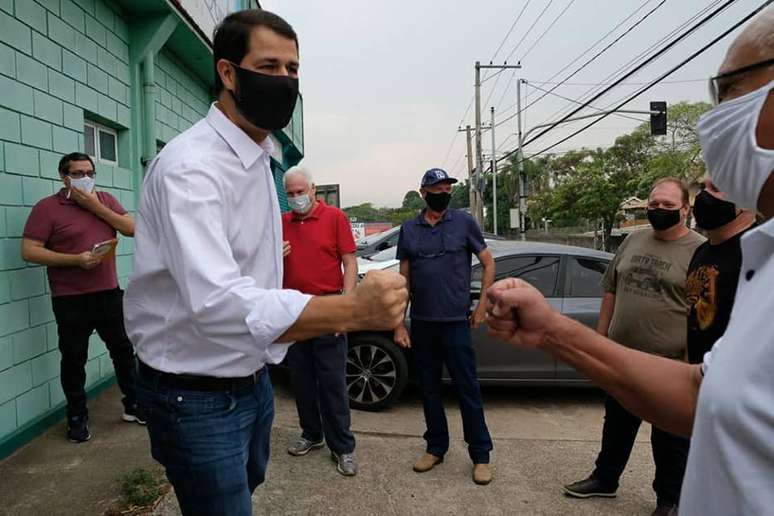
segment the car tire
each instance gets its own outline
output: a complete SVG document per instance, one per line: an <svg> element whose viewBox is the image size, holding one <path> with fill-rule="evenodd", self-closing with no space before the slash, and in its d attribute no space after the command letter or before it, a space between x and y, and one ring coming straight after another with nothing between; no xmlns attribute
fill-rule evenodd
<svg viewBox="0 0 774 516"><path fill-rule="evenodd" d="M380 411L394 404L401 396L408 382L409 373L407 360L403 352L388 336L374 333L363 333L349 336L346 372L346 382L350 405L353 409L369 411Z"/></svg>

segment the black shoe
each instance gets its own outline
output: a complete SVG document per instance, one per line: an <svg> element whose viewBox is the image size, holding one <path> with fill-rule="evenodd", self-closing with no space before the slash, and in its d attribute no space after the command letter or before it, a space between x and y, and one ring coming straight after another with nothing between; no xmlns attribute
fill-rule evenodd
<svg viewBox="0 0 774 516"><path fill-rule="evenodd" d="M122 420L126 422L135 422L141 425L146 425L146 419L141 409L136 404L124 409L124 412L122 416Z"/></svg>
<svg viewBox="0 0 774 516"><path fill-rule="evenodd" d="M652 516L678 516L678 508L677 504L665 502L659 502L656 508L652 514Z"/></svg>
<svg viewBox="0 0 774 516"><path fill-rule="evenodd" d="M586 498L599 497L612 498L616 497L617 486L615 487L605 484L592 475L586 479L564 486L564 493L568 496L578 498Z"/></svg>
<svg viewBox="0 0 774 516"><path fill-rule="evenodd" d="M68 425L67 434L68 440L73 443L80 443L88 441L91 439L87 423L88 423L88 417L84 416L77 416L73 417L68 417L67 424Z"/></svg>

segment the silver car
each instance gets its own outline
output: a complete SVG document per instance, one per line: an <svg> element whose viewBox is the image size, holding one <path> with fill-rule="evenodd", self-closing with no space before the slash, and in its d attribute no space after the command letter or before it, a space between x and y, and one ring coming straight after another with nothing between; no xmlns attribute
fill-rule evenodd
<svg viewBox="0 0 774 516"><path fill-rule="evenodd" d="M496 280L511 277L525 280L540 290L556 310L591 327L595 327L603 294L600 282L613 254L572 246L533 242L509 241L487 241L496 262ZM347 384L351 407L363 410L381 410L396 402L413 376L411 350L403 350L394 343L391 333L377 332L350 333L347 369ZM588 380L571 367L536 349L518 349L489 338L484 324L471 335L476 349L478 378L482 384L519 385L588 385ZM481 296L481 265L474 259L471 287L471 309ZM444 381L450 381L448 372L444 369Z"/></svg>

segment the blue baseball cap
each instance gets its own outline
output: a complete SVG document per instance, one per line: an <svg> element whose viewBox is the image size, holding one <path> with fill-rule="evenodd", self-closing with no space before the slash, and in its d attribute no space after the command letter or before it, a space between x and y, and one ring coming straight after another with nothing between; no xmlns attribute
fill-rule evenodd
<svg viewBox="0 0 774 516"><path fill-rule="evenodd" d="M458 180L449 176L446 171L439 168L432 168L424 173L421 183L421 187L431 186L439 183L446 182L450 184L458 183Z"/></svg>

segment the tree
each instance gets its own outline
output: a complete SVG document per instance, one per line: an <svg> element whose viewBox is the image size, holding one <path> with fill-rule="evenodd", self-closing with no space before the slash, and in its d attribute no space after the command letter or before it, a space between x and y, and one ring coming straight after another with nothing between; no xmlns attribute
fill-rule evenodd
<svg viewBox="0 0 774 516"><path fill-rule="evenodd" d="M415 190L411 190L406 193L403 200L402 207L404 209L408 209L419 210L424 208L425 204L424 200L419 193Z"/></svg>

